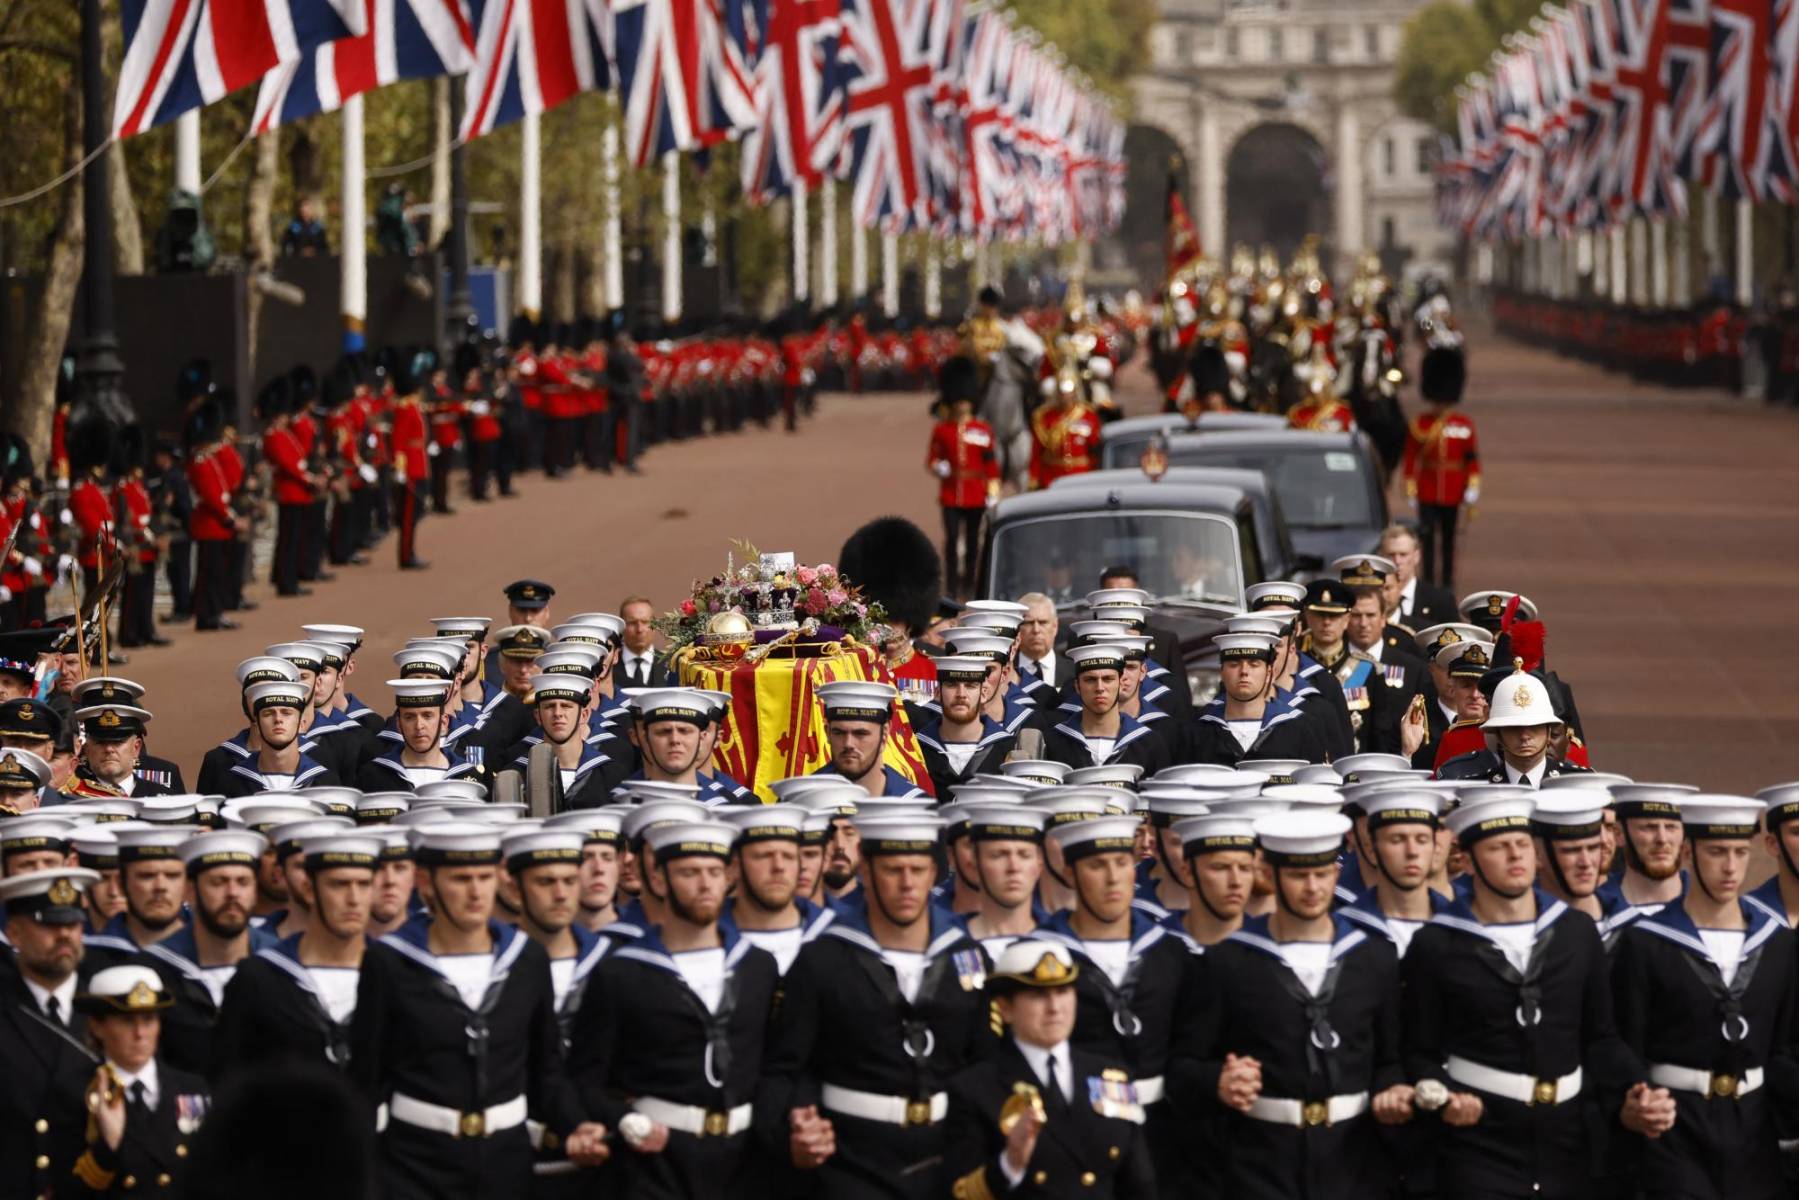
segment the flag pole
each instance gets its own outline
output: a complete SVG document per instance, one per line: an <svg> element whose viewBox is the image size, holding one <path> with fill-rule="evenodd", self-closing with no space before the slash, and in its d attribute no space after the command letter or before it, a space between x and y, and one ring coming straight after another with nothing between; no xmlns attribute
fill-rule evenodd
<svg viewBox="0 0 1799 1200"><path fill-rule="evenodd" d="M542 313L542 214L541 191L541 113L526 112L521 122L519 285L519 309L534 322Z"/></svg>
<svg viewBox="0 0 1799 1200"><path fill-rule="evenodd" d="M853 303L859 303L867 297L869 289L869 269L866 231L854 218L853 213L849 225L850 243L851 299Z"/></svg>
<svg viewBox="0 0 1799 1200"><path fill-rule="evenodd" d="M624 304L620 186L620 138L616 114L609 109L602 135L603 200L604 204L603 237L605 255L604 284L605 303L610 310L620 310Z"/></svg>
<svg viewBox="0 0 1799 1200"><path fill-rule="evenodd" d="M663 157L662 213L664 220L662 267L662 317L667 324L679 321L683 308L682 285L682 241L680 191L680 157L677 151L668 151Z"/></svg>
<svg viewBox="0 0 1799 1200"><path fill-rule="evenodd" d="M453 349L464 335L467 317L473 312L469 284L470 263L469 206L465 151L460 135L464 112L466 76L450 87L449 156L449 195L450 211L446 242L449 284L444 316L447 348ZM495 321L500 322L505 314L495 313Z"/></svg>
<svg viewBox="0 0 1799 1200"><path fill-rule="evenodd" d="M342 228L340 254L340 307L343 325L343 348L347 353L364 349L367 307L366 228L366 197L364 97L359 94L345 99L341 111L342 135Z"/></svg>
<svg viewBox="0 0 1799 1200"><path fill-rule="evenodd" d="M792 182L789 195L789 219L792 254L792 295L795 303L804 305L810 301L810 230L808 196L803 179L795 178Z"/></svg>
<svg viewBox="0 0 1799 1200"><path fill-rule="evenodd" d="M939 243L927 235L922 240L922 252L924 260L924 314L928 320L936 320L941 314L941 257Z"/></svg>
<svg viewBox="0 0 1799 1200"><path fill-rule="evenodd" d="M834 308L838 302L836 194L836 182L827 175L822 179L819 194L820 201L819 290L819 303L824 309Z"/></svg>
<svg viewBox="0 0 1799 1200"><path fill-rule="evenodd" d="M193 109L181 114L175 121L175 158L174 185L177 190L199 197L202 186L200 136L200 109Z"/></svg>
<svg viewBox="0 0 1799 1200"><path fill-rule="evenodd" d="M112 211L108 178L111 156L101 151L109 136L105 99L105 66L102 47L100 0L81 0L81 54L83 185L84 252L82 266L82 337L77 347L76 372L77 394L86 402L98 405L107 416L128 403L122 393L123 368L114 327Z"/></svg>
<svg viewBox="0 0 1799 1200"><path fill-rule="evenodd" d="M883 230L881 247L882 253L882 311L890 319L897 317L899 310L899 250L897 233Z"/></svg>

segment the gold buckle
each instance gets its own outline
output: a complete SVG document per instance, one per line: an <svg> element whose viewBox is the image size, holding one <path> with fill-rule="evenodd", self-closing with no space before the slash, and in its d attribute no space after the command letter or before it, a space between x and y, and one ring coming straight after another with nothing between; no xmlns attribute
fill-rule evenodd
<svg viewBox="0 0 1799 1200"><path fill-rule="evenodd" d="M710 1111L705 1114L703 1122L703 1133L708 1136L724 1136L728 1130L728 1114L717 1111Z"/></svg>
<svg viewBox="0 0 1799 1200"><path fill-rule="evenodd" d="M1736 1076L1729 1074L1713 1074L1710 1079L1709 1092L1712 1097L1722 1099L1735 1099L1739 1093L1740 1081Z"/></svg>
<svg viewBox="0 0 1799 1200"><path fill-rule="evenodd" d="M905 1113L905 1125L910 1126L919 1126L931 1124L931 1103L927 1100L911 1100L907 1102Z"/></svg>
<svg viewBox="0 0 1799 1200"><path fill-rule="evenodd" d="M459 1137L471 1138L484 1136L486 1131L486 1122L484 1112L467 1112L461 1115L459 1122Z"/></svg>
<svg viewBox="0 0 1799 1200"><path fill-rule="evenodd" d="M1302 1105L1302 1121L1304 1126L1308 1127L1325 1126L1329 1125L1329 1112L1327 1102L1315 1100L1306 1102Z"/></svg>
<svg viewBox="0 0 1799 1200"><path fill-rule="evenodd" d="M1531 1104L1536 1105L1552 1105L1557 1102L1558 1088L1558 1080L1538 1079L1534 1085Z"/></svg>

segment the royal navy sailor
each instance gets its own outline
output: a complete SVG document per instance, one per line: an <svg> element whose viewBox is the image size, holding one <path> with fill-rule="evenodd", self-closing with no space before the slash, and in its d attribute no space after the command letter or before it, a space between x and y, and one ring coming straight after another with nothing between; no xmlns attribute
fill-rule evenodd
<svg viewBox="0 0 1799 1200"><path fill-rule="evenodd" d="M830 749L830 761L815 774L838 774L862 787L873 797L925 796L924 791L884 760L897 690L887 683L856 681L836 681L819 685L815 690L824 713L825 729Z"/></svg>

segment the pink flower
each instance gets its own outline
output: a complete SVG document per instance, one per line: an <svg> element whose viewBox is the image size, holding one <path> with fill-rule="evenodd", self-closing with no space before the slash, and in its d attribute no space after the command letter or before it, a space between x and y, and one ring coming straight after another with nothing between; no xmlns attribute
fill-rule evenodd
<svg viewBox="0 0 1799 1200"><path fill-rule="evenodd" d="M681 601L680 610L683 616L691 617L697 615L697 606L691 598Z"/></svg>
<svg viewBox="0 0 1799 1200"><path fill-rule="evenodd" d="M844 604L848 598L848 593L840 588L838 589L831 589L826 595L826 599L831 606L838 606Z"/></svg>
<svg viewBox="0 0 1799 1200"><path fill-rule="evenodd" d="M818 572L809 567L799 567L796 572L796 578L801 586L810 586L818 580Z"/></svg>
<svg viewBox="0 0 1799 1200"><path fill-rule="evenodd" d="M815 588L806 593L801 604L802 610L811 615L821 615L828 610L829 605L823 593Z"/></svg>
<svg viewBox="0 0 1799 1200"><path fill-rule="evenodd" d="M826 563L816 567L816 574L821 579L827 579L835 577L836 573L836 569L833 565Z"/></svg>

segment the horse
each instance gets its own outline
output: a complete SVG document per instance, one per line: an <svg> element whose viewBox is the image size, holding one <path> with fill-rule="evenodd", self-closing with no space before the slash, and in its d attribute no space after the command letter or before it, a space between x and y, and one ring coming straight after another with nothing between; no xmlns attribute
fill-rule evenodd
<svg viewBox="0 0 1799 1200"><path fill-rule="evenodd" d="M1342 397L1352 410L1358 427L1369 435L1389 473L1397 466L1403 450L1406 434L1406 422L1398 401L1392 373L1398 364L1386 332L1379 327L1371 326L1358 331L1350 345L1351 354L1343 374L1347 384Z"/></svg>
<svg viewBox="0 0 1799 1200"><path fill-rule="evenodd" d="M1015 350L1007 349L995 357L988 384L977 409L977 416L992 428L1001 462L1002 475L1021 493L1027 486L1033 436L1030 424L1030 415L1038 398L1034 370L1023 362Z"/></svg>

